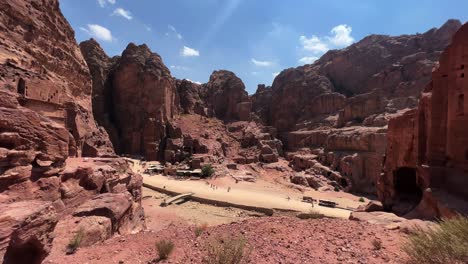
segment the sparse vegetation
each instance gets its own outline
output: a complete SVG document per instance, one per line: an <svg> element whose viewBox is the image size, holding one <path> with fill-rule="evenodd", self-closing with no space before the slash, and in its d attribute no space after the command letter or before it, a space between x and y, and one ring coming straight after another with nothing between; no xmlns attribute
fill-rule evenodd
<svg viewBox="0 0 468 264"><path fill-rule="evenodd" d="M161 240L156 242L156 248L158 252L159 258L159 260L162 260L167 259L173 250L174 248L174 244L172 241L162 239L164 240Z"/></svg>
<svg viewBox="0 0 468 264"><path fill-rule="evenodd" d="M202 176L205 177L211 177L214 173L215 171L211 164L208 164L202 167Z"/></svg>
<svg viewBox="0 0 468 264"><path fill-rule="evenodd" d="M360 197L359 200L359 202L365 202L365 199L362 197Z"/></svg>
<svg viewBox="0 0 468 264"><path fill-rule="evenodd" d="M198 237L207 229L208 225L205 223L204 223L200 225L197 225L194 232L195 232L196 237Z"/></svg>
<svg viewBox="0 0 468 264"><path fill-rule="evenodd" d="M217 237L207 245L207 255L204 259L204 263L209 264L235 264L248 263L250 253L250 249L247 244L247 240L242 236L237 237L229 237L225 238L221 237Z"/></svg>
<svg viewBox="0 0 468 264"><path fill-rule="evenodd" d="M302 213L297 215L298 218L303 219L320 219L325 217L324 215L314 210L311 210L307 213Z"/></svg>
<svg viewBox="0 0 468 264"><path fill-rule="evenodd" d="M335 192L339 192L340 190L341 189L337 186L334 186L334 190Z"/></svg>
<svg viewBox="0 0 468 264"><path fill-rule="evenodd" d="M74 254L79 247L80 247L84 234L84 229L82 228L80 228L71 239L68 244L66 250L66 254Z"/></svg>
<svg viewBox="0 0 468 264"><path fill-rule="evenodd" d="M382 249L382 241L378 239L373 239L372 241L372 245L374 250L378 250Z"/></svg>
<svg viewBox="0 0 468 264"><path fill-rule="evenodd" d="M455 264L468 263L468 217L460 216L454 217L456 218L442 220L436 228L425 230L420 229L414 234L409 236L408 242L403 245L402 250L406 252L409 257L410 263L421 263L436 264L451 263Z"/></svg>

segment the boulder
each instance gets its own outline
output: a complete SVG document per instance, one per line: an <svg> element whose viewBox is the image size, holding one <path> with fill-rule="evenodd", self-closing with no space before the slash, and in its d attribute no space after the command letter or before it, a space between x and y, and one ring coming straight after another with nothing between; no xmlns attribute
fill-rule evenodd
<svg viewBox="0 0 468 264"><path fill-rule="evenodd" d="M25 263L41 263L43 259L47 256L51 249L52 241L54 237L53 232L58 220L55 210L52 203L36 200L24 201L7 204L0 204L1 215L0 220L0 259L4 264Z"/></svg>

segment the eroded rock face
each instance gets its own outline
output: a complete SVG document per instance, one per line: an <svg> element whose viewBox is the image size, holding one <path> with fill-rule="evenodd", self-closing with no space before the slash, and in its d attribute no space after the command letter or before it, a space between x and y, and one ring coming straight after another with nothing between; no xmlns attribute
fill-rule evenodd
<svg viewBox="0 0 468 264"><path fill-rule="evenodd" d="M379 180L379 196L385 206L400 214L409 213L421 217L448 217L458 212L467 213L466 205L468 198L468 193L465 187L468 182L467 162L468 124L465 117L468 107L465 96L468 91L468 86L464 80L466 72L465 66L468 62L463 52L468 46L468 25L465 24L454 36L451 44L441 55L439 68L432 73L432 81L424 91L417 110L410 111L390 121L388 138L389 146L385 163L384 172Z"/></svg>
<svg viewBox="0 0 468 264"><path fill-rule="evenodd" d="M138 155L142 155L149 160L154 160L158 159L162 141L166 135L166 123L173 115L177 109L175 105L176 91L175 82L171 76L169 71L158 54L152 53L146 45L137 46L131 43L126 48L116 66L112 74L112 94L114 110L115 124L119 132L120 147L123 153Z"/></svg>
<svg viewBox="0 0 468 264"><path fill-rule="evenodd" d="M209 82L203 85L204 90L202 95L212 111L214 116L222 120L237 120L248 121L250 118L250 112L251 104L247 93L245 90L245 86L241 79L239 78L232 72L224 70L217 71L214 71L210 77Z"/></svg>
<svg viewBox="0 0 468 264"><path fill-rule="evenodd" d="M420 93L430 80L431 72L444 48L449 44L451 37L461 25L458 20L450 20L437 29L432 29L423 34L396 36L371 35L345 49L329 51L313 64L285 70L276 77L270 90L260 86L257 93L252 96L254 111L267 124L277 128L288 152L295 152L303 148L312 148L311 153L320 155L317 160L348 179L345 183L352 184L351 190L368 193L376 193L376 183L381 171L386 147L386 127L390 119L409 109L416 107Z"/></svg>
<svg viewBox="0 0 468 264"><path fill-rule="evenodd" d="M53 231L58 220L54 206L49 202L35 200L31 201L25 201L7 204L3 203L0 206L2 214L0 218L0 258L4 264L25 263L37 264L41 263L50 251L52 245L53 235Z"/></svg>
<svg viewBox="0 0 468 264"><path fill-rule="evenodd" d="M1 41L0 50L0 87L16 92L22 96L22 105L54 121L59 125L70 131L75 142L77 154L86 156L93 155L113 155L112 147L104 130L100 130L96 127L91 110L91 86L89 70L74 39L74 32L59 10L59 1L30 1L0 1L1 18L0 23L0 37ZM99 145L94 144L99 141Z"/></svg>
<svg viewBox="0 0 468 264"><path fill-rule="evenodd" d="M125 216L132 219L135 229L143 225L140 201L141 197L141 177L130 172L124 160L105 159L89 160L82 156L93 157L116 156L105 130L97 126L91 108L91 77L88 68L74 39L74 32L59 10L59 4L57 0L43 1L28 0L24 1L0 1L0 179L0 200L2 215L0 222L0 259L5 263L40 263L50 250L56 224L72 213L76 207L102 193L129 193L131 205ZM117 224L114 230L128 230Z"/></svg>

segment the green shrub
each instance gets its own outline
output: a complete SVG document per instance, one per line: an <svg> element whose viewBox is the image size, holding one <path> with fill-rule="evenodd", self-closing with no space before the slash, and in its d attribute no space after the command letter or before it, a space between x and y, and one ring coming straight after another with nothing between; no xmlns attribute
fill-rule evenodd
<svg viewBox="0 0 468 264"><path fill-rule="evenodd" d="M468 263L468 217L458 216L451 219L443 219L437 227L427 230L418 229L416 233L410 236L407 242L402 246L402 250L408 254L410 263L418 263L439 264L450 263L455 264Z"/></svg>
<svg viewBox="0 0 468 264"><path fill-rule="evenodd" d="M198 225L195 227L195 233L196 237L198 237L207 229L208 225L206 223L202 223L204 224Z"/></svg>
<svg viewBox="0 0 468 264"><path fill-rule="evenodd" d="M244 237L241 236L237 237L230 237L226 238L218 237L209 243L207 247L207 254L203 261L204 263L209 264L235 264L248 263L249 259L250 252L250 248L247 247L247 241Z"/></svg>
<svg viewBox="0 0 468 264"><path fill-rule="evenodd" d="M341 189L337 186L334 186L334 190L335 192L339 192L340 190Z"/></svg>
<svg viewBox="0 0 468 264"><path fill-rule="evenodd" d="M213 167L212 168L211 164L208 164L202 167L202 176L205 177L209 177L213 175L215 171Z"/></svg>
<svg viewBox="0 0 468 264"><path fill-rule="evenodd" d="M80 228L71 239L68 244L66 250L66 254L74 254L79 247L80 247L84 234L84 229L82 228Z"/></svg>
<svg viewBox="0 0 468 264"><path fill-rule="evenodd" d="M173 250L174 248L174 244L172 241L168 240L161 240L156 242L156 248L158 252L159 258L159 260L162 260L167 259Z"/></svg>
<svg viewBox="0 0 468 264"><path fill-rule="evenodd" d="M365 199L362 197L360 197L359 200L359 202L365 202Z"/></svg>

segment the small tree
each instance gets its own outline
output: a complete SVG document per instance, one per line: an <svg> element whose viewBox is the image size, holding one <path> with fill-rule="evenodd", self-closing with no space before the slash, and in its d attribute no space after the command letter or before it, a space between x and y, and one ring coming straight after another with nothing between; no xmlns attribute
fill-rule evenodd
<svg viewBox="0 0 468 264"><path fill-rule="evenodd" d="M365 202L365 199L362 197L360 197L359 200L359 202Z"/></svg>
<svg viewBox="0 0 468 264"><path fill-rule="evenodd" d="M202 176L205 177L211 177L214 173L215 171L211 164L208 164L202 167Z"/></svg>

